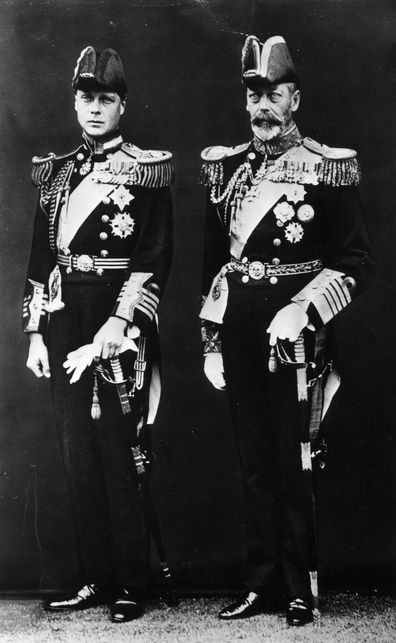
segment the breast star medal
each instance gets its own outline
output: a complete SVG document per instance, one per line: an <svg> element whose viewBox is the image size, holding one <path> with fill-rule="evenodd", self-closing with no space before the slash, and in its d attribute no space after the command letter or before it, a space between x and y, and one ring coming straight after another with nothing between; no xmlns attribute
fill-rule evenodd
<svg viewBox="0 0 396 643"><path fill-rule="evenodd" d="M303 200L306 192L303 185L297 184L287 184L285 187L287 201L291 202L295 204L298 202Z"/></svg>
<svg viewBox="0 0 396 643"><path fill-rule="evenodd" d="M134 230L135 222L128 213L122 212L117 212L114 216L110 223L112 230L112 234L117 237L124 239L128 236L132 234L133 230Z"/></svg>
<svg viewBox="0 0 396 643"><path fill-rule="evenodd" d="M117 189L113 191L110 197L113 201L115 205L119 207L120 211L123 211L125 206L128 206L131 201L135 198L122 184Z"/></svg>
<svg viewBox="0 0 396 643"><path fill-rule="evenodd" d="M300 242L304 234L304 230L300 224L296 222L291 222L293 223L289 223L285 229L285 237L289 242L294 244Z"/></svg>
<svg viewBox="0 0 396 643"><path fill-rule="evenodd" d="M295 211L293 207L290 203L284 201L277 204L274 209L274 213L277 221L277 225L281 227L295 215Z"/></svg>

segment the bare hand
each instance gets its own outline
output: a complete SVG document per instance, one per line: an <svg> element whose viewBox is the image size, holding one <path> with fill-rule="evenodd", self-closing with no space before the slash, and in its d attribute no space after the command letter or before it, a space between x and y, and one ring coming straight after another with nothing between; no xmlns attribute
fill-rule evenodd
<svg viewBox="0 0 396 643"><path fill-rule="evenodd" d="M114 357L118 355L124 339L124 334L127 324L127 320L111 316L103 325L95 336L92 343L98 347L98 351L97 357L101 357L105 359Z"/></svg>
<svg viewBox="0 0 396 643"><path fill-rule="evenodd" d="M44 343L42 335L38 333L30 333L30 344L27 362L26 361L26 366L39 378L43 377L50 378L51 374L49 366L48 353L46 345Z"/></svg>
<svg viewBox="0 0 396 643"><path fill-rule="evenodd" d="M308 315L303 308L293 302L280 310L275 316L266 331L270 334L269 342L270 346L275 346L277 339L287 339L291 342L295 342L302 331L307 325L309 321Z"/></svg>
<svg viewBox="0 0 396 643"><path fill-rule="evenodd" d="M224 390L226 386L224 375L223 359L221 353L209 353L205 358L204 367L204 371L207 378L214 387L219 390Z"/></svg>

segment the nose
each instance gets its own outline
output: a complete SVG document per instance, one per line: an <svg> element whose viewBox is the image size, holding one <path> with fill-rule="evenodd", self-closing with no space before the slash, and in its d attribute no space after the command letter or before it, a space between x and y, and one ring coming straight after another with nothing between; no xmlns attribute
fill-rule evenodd
<svg viewBox="0 0 396 643"><path fill-rule="evenodd" d="M90 106L90 112L93 113L97 114L100 113L100 102L98 97L96 97L91 101Z"/></svg>
<svg viewBox="0 0 396 643"><path fill-rule="evenodd" d="M267 95L265 94L263 94L260 99L259 103L258 108L260 111L270 111L269 100Z"/></svg>

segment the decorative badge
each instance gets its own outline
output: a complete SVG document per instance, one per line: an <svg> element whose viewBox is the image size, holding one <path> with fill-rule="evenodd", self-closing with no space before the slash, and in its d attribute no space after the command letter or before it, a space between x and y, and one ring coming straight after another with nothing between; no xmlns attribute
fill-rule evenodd
<svg viewBox="0 0 396 643"><path fill-rule="evenodd" d="M302 227L299 223L293 222L294 223L289 223L285 230L285 236L288 241L293 244L299 242L302 238L304 234L304 231Z"/></svg>
<svg viewBox="0 0 396 643"><path fill-rule="evenodd" d="M295 211L293 207L289 203L285 202L281 202L276 205L274 209L274 213L277 221L277 225L282 226L286 222L293 218Z"/></svg>
<svg viewBox="0 0 396 643"><path fill-rule="evenodd" d="M308 223L309 222L314 218L314 214L315 214L314 210L312 206L308 204L303 204L298 208L297 213L297 218L302 222Z"/></svg>
<svg viewBox="0 0 396 643"><path fill-rule="evenodd" d="M112 230L113 235L119 237L123 239L132 234L135 224L134 218L133 220L128 213L117 212L114 217L110 223Z"/></svg>
<svg viewBox="0 0 396 643"><path fill-rule="evenodd" d="M89 157L81 166L79 172L81 176L84 176L88 174L91 170L92 165L91 162L91 158Z"/></svg>
<svg viewBox="0 0 396 643"><path fill-rule="evenodd" d="M285 186L286 197L289 202L296 203L303 200L306 192L303 185L297 184L289 184Z"/></svg>
<svg viewBox="0 0 396 643"><path fill-rule="evenodd" d="M121 184L117 189L113 191L110 197L113 201L119 208L121 212L135 197Z"/></svg>

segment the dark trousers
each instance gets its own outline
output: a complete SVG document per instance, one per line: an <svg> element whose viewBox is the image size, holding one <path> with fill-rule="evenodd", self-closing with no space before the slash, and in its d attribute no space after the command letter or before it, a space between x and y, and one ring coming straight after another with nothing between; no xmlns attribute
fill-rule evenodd
<svg viewBox="0 0 396 643"><path fill-rule="evenodd" d="M130 446L137 428L126 422L122 414L116 387L99 382L99 395L102 414L100 420L91 420L93 377L88 368L78 382L71 385L62 365L68 352L93 341L93 337L111 313L119 288L113 285L64 283L63 288L64 309L51 315L48 333L48 344L50 360L53 400L57 432L64 462L66 477L69 488L81 573L81 582L86 583L96 582L130 587L138 593L144 592L147 577L149 548L143 509L137 483L137 478L130 452Z"/></svg>
<svg viewBox="0 0 396 643"><path fill-rule="evenodd" d="M267 328L276 312L291 301L289 297L297 291L290 282L286 287L248 287L230 280L229 299L222 332L225 375L243 477L246 514L247 554L247 589L270 595L283 589L288 597L310 598L308 561L307 506L309 495L301 463L301 417L297 399L296 372L293 367L279 366L276 373L270 373L268 368L269 348Z"/></svg>

